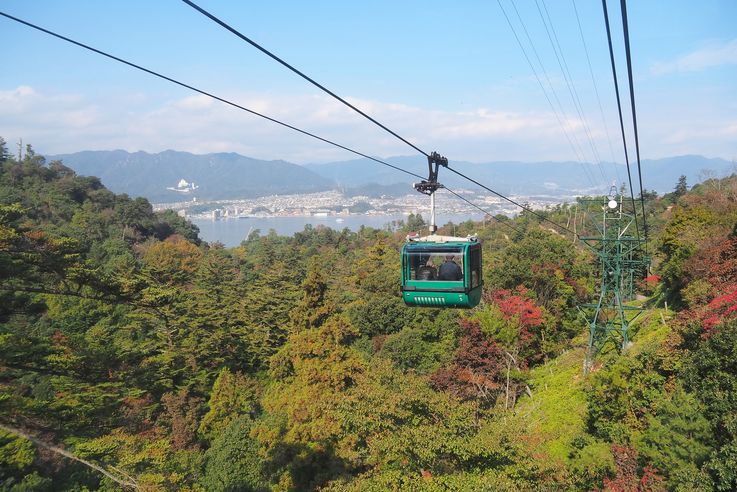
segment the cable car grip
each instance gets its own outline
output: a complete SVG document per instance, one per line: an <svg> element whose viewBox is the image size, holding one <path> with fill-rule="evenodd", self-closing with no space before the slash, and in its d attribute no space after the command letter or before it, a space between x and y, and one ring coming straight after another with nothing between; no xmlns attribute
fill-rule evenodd
<svg viewBox="0 0 737 492"><path fill-rule="evenodd" d="M419 192L427 195L431 195L438 189L444 187L437 182L439 166L448 167L448 160L446 157L442 156L436 152L432 152L427 158L428 162L428 180L423 180L419 183L414 183L413 186Z"/></svg>

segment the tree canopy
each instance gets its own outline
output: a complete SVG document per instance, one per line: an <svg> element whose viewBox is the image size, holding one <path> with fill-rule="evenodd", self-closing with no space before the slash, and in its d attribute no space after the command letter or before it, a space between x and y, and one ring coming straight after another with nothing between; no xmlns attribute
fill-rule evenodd
<svg viewBox="0 0 737 492"><path fill-rule="evenodd" d="M407 308L399 292L401 243L406 232L424 227L423 217L414 214L397 231L363 228L356 232L307 227L292 237L255 233L235 249L201 241L196 227L171 211L154 213L148 200L113 194L94 177L78 176L61 162L48 163L30 148L19 162L0 138L0 425L0 487L4 490L257 490L735 490L737 479L737 177L711 180L688 189L684 178L670 195L645 197L655 252L654 271L640 291L646 312L634 327L632 348L601 354L588 378L581 371L588 327L575 308L595 296L597 267L593 255L531 214L499 221L515 225L514 234L498 222L453 225L457 234L478 233L484 246L484 289L482 305L470 311ZM577 203L540 210L541 215L573 227L583 227Z"/></svg>

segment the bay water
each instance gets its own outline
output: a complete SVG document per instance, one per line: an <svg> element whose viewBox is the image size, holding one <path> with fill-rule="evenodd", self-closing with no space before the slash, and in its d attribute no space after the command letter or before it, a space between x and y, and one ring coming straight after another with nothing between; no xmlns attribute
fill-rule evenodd
<svg viewBox="0 0 737 492"><path fill-rule="evenodd" d="M256 231L265 236L272 228L278 235L291 236L295 233L303 231L306 225L310 223L313 227L324 226L340 231L346 228L352 231L357 231L363 226L379 229L390 227L393 221L406 221L407 215L360 215L338 216L305 216L236 218L216 220L206 219L192 219L193 223L200 228L200 237L207 242L221 242L227 247L237 246L251 234ZM483 220L482 214L465 214L461 215L438 215L436 221L439 226L452 222L456 224L469 220L479 221Z"/></svg>

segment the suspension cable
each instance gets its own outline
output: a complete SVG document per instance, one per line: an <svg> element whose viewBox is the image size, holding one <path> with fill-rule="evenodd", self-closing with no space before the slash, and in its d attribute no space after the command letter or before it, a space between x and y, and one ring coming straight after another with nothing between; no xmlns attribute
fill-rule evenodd
<svg viewBox="0 0 737 492"><path fill-rule="evenodd" d="M0 11L0 15L17 22L103 56L167 81L216 100L231 106L272 122L297 132L334 146L383 165L387 166L417 178L424 179L424 177L391 164L312 133L263 114L255 111L233 102L151 70L118 57L38 26Z"/></svg>
<svg viewBox="0 0 737 492"><path fill-rule="evenodd" d="M582 151L578 149L569 135L567 130L552 102L546 90L519 37L509 17L500 0L496 0L514 36L544 95L554 115L574 153L581 164L583 168L584 172L591 185L595 187L593 179L588 169L583 162L585 160L582 156Z"/></svg>
<svg viewBox="0 0 737 492"><path fill-rule="evenodd" d="M523 20L515 3L512 0L511 4L513 8L534 55L546 80L553 97L557 104L563 119L567 121L568 117L552 82L549 76L536 47ZM587 177L592 185L594 185L593 177L583 163L586 160L580 143L575 133L572 136L576 146L574 151L582 166ZM513 26L509 24L515 34ZM506 13L502 7L503 14Z"/></svg>
<svg viewBox="0 0 737 492"><path fill-rule="evenodd" d="M185 88L272 122L284 127L342 149L417 178L424 179L424 177L337 143L276 119L265 115L213 94L121 58L72 39L1 11L0 15L14 21L39 31L136 69ZM577 236L578 234L523 205L503 195L454 169L447 167L450 171L530 213L538 218ZM512 228L517 232L522 232L505 222L500 221L483 209L455 192L447 190L468 203L484 212L496 220Z"/></svg>
<svg viewBox="0 0 737 492"><path fill-rule="evenodd" d="M536 212L530 208L490 188L479 182L448 166L447 169L461 177L469 181L499 197L511 203L537 217L542 220L570 233L580 239L580 236L575 232L562 225L555 222L541 214Z"/></svg>
<svg viewBox="0 0 737 492"><path fill-rule="evenodd" d="M597 164L602 178L606 183L606 179L601 164L601 159L595 142L592 136L586 116L577 90L572 77L562 48L545 0L541 0L545 14L544 18L538 0L535 0L536 5L557 60L559 67L561 68L568 91L575 109L581 121L592 152L593 159ZM547 18L547 23L544 19ZM548 24L550 29L548 31ZM553 38L555 42L553 45Z"/></svg>
<svg viewBox="0 0 737 492"><path fill-rule="evenodd" d="M627 150L626 137L624 127L618 81L612 43L611 32L608 14L607 4L607 0L602 0L608 43L612 71L615 89L619 118L623 144L631 197L636 230L638 239L640 238L640 233L636 210L629 159Z"/></svg>
<svg viewBox="0 0 737 492"><path fill-rule="evenodd" d="M637 163L640 191L640 198L643 220L643 230L646 242L648 234L645 210L644 205L644 196L642 178L639 142L634 90L632 69L631 56L629 37L627 13L626 8L626 0L621 0L622 21L626 55L630 95L636 151ZM644 247L647 249L647 242Z"/></svg>
<svg viewBox="0 0 737 492"><path fill-rule="evenodd" d="M491 217L492 219L516 232L521 235L524 235L524 232L505 221L500 220L485 209L472 202L464 197L458 193L446 187L443 188L448 191L455 196L481 211L487 216Z"/></svg>
<svg viewBox="0 0 737 492"><path fill-rule="evenodd" d="M429 154L396 133L347 101L314 80L308 76L235 29L226 23L200 7L190 0L181 0L185 3L202 14L265 54L312 84L369 120L395 137L427 157L429 157Z"/></svg>
<svg viewBox="0 0 737 492"><path fill-rule="evenodd" d="M615 171L616 178L619 183L621 181L616 163L614 152L606 117L605 117L602 103L592 66L588 49L578 11L576 4L576 0L571 0L573 5L578 27L586 58L589 71L592 81L597 101L605 131L607 137L607 141Z"/></svg>
<svg viewBox="0 0 737 492"><path fill-rule="evenodd" d="M195 87L108 53L49 30L8 14L0 10L0 15L14 21L32 28L44 33L131 67L167 81L216 100L302 134L347 151L375 162L420 179L425 179L425 177L337 143L255 111ZM523 233L509 224L496 218L486 210L471 202L449 188L444 188L450 192L499 222L521 234Z"/></svg>

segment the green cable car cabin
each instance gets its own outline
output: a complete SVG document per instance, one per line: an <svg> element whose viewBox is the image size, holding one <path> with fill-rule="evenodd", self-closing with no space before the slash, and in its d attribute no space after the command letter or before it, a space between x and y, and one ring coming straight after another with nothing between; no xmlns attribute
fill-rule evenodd
<svg viewBox="0 0 737 492"><path fill-rule="evenodd" d="M469 308L476 306L480 302L482 286L481 263L482 258L481 246L476 237L471 236L466 238L433 235L424 237L408 236L402 250L402 294L405 304L412 306Z"/></svg>

